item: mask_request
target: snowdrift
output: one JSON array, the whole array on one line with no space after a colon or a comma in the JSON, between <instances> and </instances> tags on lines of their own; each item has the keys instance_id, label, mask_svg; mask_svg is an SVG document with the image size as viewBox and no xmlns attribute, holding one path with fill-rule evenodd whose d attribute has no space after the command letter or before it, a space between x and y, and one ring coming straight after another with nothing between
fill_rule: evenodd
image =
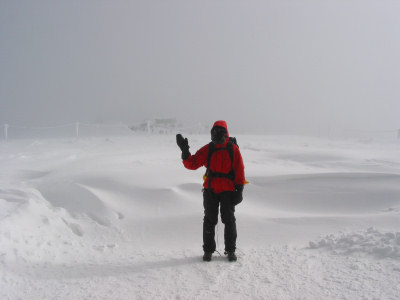
<instances>
[{"instance_id":1,"label":"snowdrift","mask_svg":"<svg viewBox=\"0 0 400 300\"><path fill-rule=\"evenodd\" d=\"M326 140L307 137L259 136L237 136L244 160L246 176L250 183L245 189L245 200L237 207L238 243L238 263L228 263L223 254L223 224L218 224L218 252L211 263L201 262L202 224L203 213L201 191L203 170L191 171L184 169L174 136L139 136L124 137L36 140L10 140L0 144L0 281L0 298L5 299L159 299L268 299L375 298L400 299L400 174L399 143L395 141L374 141ZM209 141L209 136L188 136L192 152Z\"/></svg>"}]
</instances>

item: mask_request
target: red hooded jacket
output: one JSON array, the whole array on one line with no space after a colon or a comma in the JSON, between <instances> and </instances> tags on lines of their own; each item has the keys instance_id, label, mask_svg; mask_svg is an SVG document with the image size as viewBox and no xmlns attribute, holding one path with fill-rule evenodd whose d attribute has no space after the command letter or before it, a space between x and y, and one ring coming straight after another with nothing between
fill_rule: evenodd
<instances>
[{"instance_id":1,"label":"red hooded jacket","mask_svg":"<svg viewBox=\"0 0 400 300\"><path fill-rule=\"evenodd\" d=\"M227 150L214 151L211 157L209 167L212 172L229 173L232 167L235 173L235 177L234 181L227 178L213 178L211 182L211 187L209 187L209 178L206 178L203 184L205 189L211 188L216 193L220 193L226 191L235 191L235 185L244 185L245 183L244 166L242 157L239 148L235 145L233 145L233 163ZM200 149L193 155L192 155L187 159L182 161L186 169L195 170L202 166L207 167L208 161L207 163L209 148L209 143ZM226 122L221 120L214 123L213 128L217 126L224 127L227 131L227 137L224 143L225 144L215 145L215 149L222 148L226 148L229 138L228 128Z\"/></svg>"}]
</instances>

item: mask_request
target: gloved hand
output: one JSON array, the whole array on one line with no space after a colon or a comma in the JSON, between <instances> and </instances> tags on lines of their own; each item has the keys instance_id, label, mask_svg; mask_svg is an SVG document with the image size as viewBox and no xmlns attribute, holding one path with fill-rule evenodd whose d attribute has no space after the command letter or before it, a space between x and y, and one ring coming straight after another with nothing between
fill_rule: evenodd
<instances>
[{"instance_id":1,"label":"gloved hand","mask_svg":"<svg viewBox=\"0 0 400 300\"><path fill-rule=\"evenodd\" d=\"M189 150L188 139L183 137L181 134L177 134L176 137L177 144L181 150L182 152L182 156L181 156L183 160L185 160L189 158L191 154L190 154Z\"/></svg>"},{"instance_id":2,"label":"gloved hand","mask_svg":"<svg viewBox=\"0 0 400 300\"><path fill-rule=\"evenodd\" d=\"M232 201L235 206L242 202L243 198L243 185L235 185L235 191L233 192L233 196Z\"/></svg>"}]
</instances>

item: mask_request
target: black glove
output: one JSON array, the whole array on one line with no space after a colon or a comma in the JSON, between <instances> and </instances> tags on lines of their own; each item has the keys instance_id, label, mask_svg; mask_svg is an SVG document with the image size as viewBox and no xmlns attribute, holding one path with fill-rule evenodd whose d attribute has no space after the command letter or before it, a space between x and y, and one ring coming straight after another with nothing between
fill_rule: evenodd
<instances>
[{"instance_id":1,"label":"black glove","mask_svg":"<svg viewBox=\"0 0 400 300\"><path fill-rule=\"evenodd\" d=\"M233 192L233 196L232 201L235 206L242 202L243 198L243 185L235 185L235 189L237 189Z\"/></svg>"},{"instance_id":2,"label":"black glove","mask_svg":"<svg viewBox=\"0 0 400 300\"><path fill-rule=\"evenodd\" d=\"M176 137L177 144L181 150L182 152L182 156L181 156L183 160L185 160L189 158L191 154L190 154L189 150L188 139L183 137L181 134L177 134Z\"/></svg>"}]
</instances>

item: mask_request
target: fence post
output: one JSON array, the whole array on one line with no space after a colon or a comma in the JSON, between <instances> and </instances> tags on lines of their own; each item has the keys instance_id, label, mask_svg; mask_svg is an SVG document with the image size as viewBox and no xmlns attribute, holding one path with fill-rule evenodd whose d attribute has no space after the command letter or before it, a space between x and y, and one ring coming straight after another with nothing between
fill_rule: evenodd
<instances>
[{"instance_id":1,"label":"fence post","mask_svg":"<svg viewBox=\"0 0 400 300\"><path fill-rule=\"evenodd\" d=\"M9 125L7 124L4 125L5 135L5 140L8 140L8 129Z\"/></svg>"},{"instance_id":2,"label":"fence post","mask_svg":"<svg viewBox=\"0 0 400 300\"><path fill-rule=\"evenodd\" d=\"M76 122L75 126L76 132L76 136L78 139L79 135L79 124L80 126L79 122Z\"/></svg>"}]
</instances>

